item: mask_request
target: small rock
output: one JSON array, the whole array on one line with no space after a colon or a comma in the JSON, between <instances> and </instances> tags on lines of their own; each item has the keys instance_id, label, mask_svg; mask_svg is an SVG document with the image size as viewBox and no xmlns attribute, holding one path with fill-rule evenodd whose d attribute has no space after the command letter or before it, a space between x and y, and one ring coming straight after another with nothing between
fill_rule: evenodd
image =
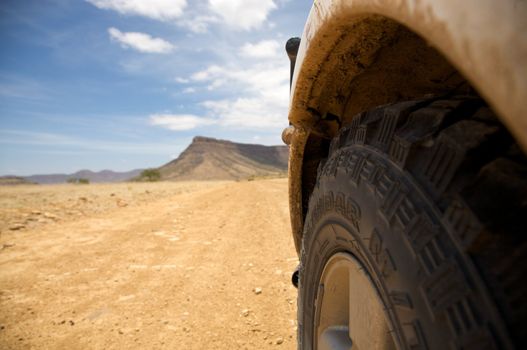
<instances>
[{"instance_id":1,"label":"small rock","mask_svg":"<svg viewBox=\"0 0 527 350\"><path fill-rule=\"evenodd\" d=\"M111 193L110 196L113 197L115 196L115 193Z\"/></svg>"},{"instance_id":2,"label":"small rock","mask_svg":"<svg viewBox=\"0 0 527 350\"><path fill-rule=\"evenodd\" d=\"M14 231L18 230L23 229L26 227L24 224L20 223L16 223L12 225L11 225L9 229Z\"/></svg>"},{"instance_id":3,"label":"small rock","mask_svg":"<svg viewBox=\"0 0 527 350\"><path fill-rule=\"evenodd\" d=\"M58 219L57 215L51 214L53 213L45 212L43 215L45 218L53 220L57 220Z\"/></svg>"},{"instance_id":4,"label":"small rock","mask_svg":"<svg viewBox=\"0 0 527 350\"><path fill-rule=\"evenodd\" d=\"M73 326L75 325L74 321L70 320L69 323L72 327Z\"/></svg>"},{"instance_id":5,"label":"small rock","mask_svg":"<svg viewBox=\"0 0 527 350\"><path fill-rule=\"evenodd\" d=\"M262 288L258 287L255 287L257 288L253 288L255 289L253 290L256 295L258 295L262 293Z\"/></svg>"},{"instance_id":6,"label":"small rock","mask_svg":"<svg viewBox=\"0 0 527 350\"><path fill-rule=\"evenodd\" d=\"M42 213L42 212L38 210L35 210L31 211L31 214L34 215L41 215Z\"/></svg>"},{"instance_id":7,"label":"small rock","mask_svg":"<svg viewBox=\"0 0 527 350\"><path fill-rule=\"evenodd\" d=\"M79 197L78 199L81 201L86 202L89 200L85 197Z\"/></svg>"},{"instance_id":8,"label":"small rock","mask_svg":"<svg viewBox=\"0 0 527 350\"><path fill-rule=\"evenodd\" d=\"M275 344L278 345L282 344L284 340L282 337L280 337L275 340Z\"/></svg>"},{"instance_id":9,"label":"small rock","mask_svg":"<svg viewBox=\"0 0 527 350\"><path fill-rule=\"evenodd\" d=\"M116 204L120 207L124 207L128 206L128 202L127 204L124 200L120 199L118 199L116 202Z\"/></svg>"},{"instance_id":10,"label":"small rock","mask_svg":"<svg viewBox=\"0 0 527 350\"><path fill-rule=\"evenodd\" d=\"M241 313L243 317L247 317L250 313L250 310L248 309L243 309Z\"/></svg>"}]
</instances>

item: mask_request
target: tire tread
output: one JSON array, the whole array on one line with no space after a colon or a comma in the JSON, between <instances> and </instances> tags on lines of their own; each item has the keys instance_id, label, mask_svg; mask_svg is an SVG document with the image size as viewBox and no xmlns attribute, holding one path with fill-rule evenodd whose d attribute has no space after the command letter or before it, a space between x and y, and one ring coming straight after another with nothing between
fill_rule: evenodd
<instances>
[{"instance_id":1,"label":"tire tread","mask_svg":"<svg viewBox=\"0 0 527 350\"><path fill-rule=\"evenodd\" d=\"M371 184L382 203L380 211L387 222L397 221L426 273L421 286L433 317L446 317L455 339L456 348L463 349L511 348L512 342L518 345L527 342L523 329L527 323L526 303L522 301L527 292L523 279L526 275L527 247L521 231L525 230L524 218L527 213L527 163L511 137L486 105L480 99L469 96L456 96L446 99L426 99L381 106L358 115L331 142L328 158L319 167L315 194L323 177L336 176L340 168L348 172L351 183L366 181ZM384 170L370 166L368 158L341 157L342 150L357 145L379 153L415 181L440 212L440 219L448 234L440 234L436 224L425 212L418 213L416 204L409 200L408 190L402 182L391 182L384 178ZM391 298L406 307L411 306L412 301L403 290ZM495 302L499 313L484 311L486 296ZM410 348L427 348L425 340L416 341L407 339ZM304 241L309 238L313 218L308 216L305 227ZM499 192L505 181L507 190L495 201L487 195ZM490 296L483 295L478 280L481 276ZM473 264L480 275L475 278L470 268ZM300 267L300 285L302 281L304 259ZM316 204L310 200L309 211L313 211ZM302 330L299 330L300 349L302 347ZM302 256L306 256L306 247L302 244ZM504 320L508 334L502 326ZM302 311L299 299L299 316Z\"/></svg>"}]
</instances>

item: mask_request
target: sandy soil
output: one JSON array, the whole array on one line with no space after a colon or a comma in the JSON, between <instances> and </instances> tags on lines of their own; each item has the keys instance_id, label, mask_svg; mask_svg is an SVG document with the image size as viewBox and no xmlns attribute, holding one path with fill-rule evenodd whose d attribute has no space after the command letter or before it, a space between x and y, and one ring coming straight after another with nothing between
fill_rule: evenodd
<instances>
[{"instance_id":1,"label":"sandy soil","mask_svg":"<svg viewBox=\"0 0 527 350\"><path fill-rule=\"evenodd\" d=\"M262 349L271 348L294 349L296 345L296 291L290 283L290 273L298 263L289 230L286 179L243 182L164 183L144 184L31 186L0 187L0 349Z\"/></svg>"}]
</instances>

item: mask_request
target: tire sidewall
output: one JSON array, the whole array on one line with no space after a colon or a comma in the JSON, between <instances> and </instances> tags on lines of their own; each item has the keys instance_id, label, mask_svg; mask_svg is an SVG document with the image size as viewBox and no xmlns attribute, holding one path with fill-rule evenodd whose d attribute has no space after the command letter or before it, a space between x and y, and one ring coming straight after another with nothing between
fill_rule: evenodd
<instances>
[{"instance_id":1,"label":"tire sidewall","mask_svg":"<svg viewBox=\"0 0 527 350\"><path fill-rule=\"evenodd\" d=\"M420 208L414 215L425 215L436 229L440 224L440 220L431 201L427 199L407 174L400 170L383 155L367 147L356 145L338 150L330 157L319 175L318 183L311 197L304 232L300 276L299 301L299 338L300 349L314 349L314 321L316 300L320 277L327 261L337 252L347 252L357 259L368 275L386 311L386 321L391 330L398 348L424 349L429 348L452 348L449 326L443 319L438 319L422 292L423 282L428 278L413 243L396 217L397 203L391 203L394 191L399 198L409 199L414 208ZM391 184L387 190L380 183L382 177L390 178ZM348 159L357 159L361 164L344 164Z\"/></svg>"}]
</instances>

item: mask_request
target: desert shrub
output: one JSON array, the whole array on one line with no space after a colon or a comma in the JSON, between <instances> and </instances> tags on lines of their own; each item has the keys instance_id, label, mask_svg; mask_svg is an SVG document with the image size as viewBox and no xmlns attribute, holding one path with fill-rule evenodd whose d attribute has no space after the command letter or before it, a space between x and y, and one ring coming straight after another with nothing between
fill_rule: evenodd
<instances>
[{"instance_id":1,"label":"desert shrub","mask_svg":"<svg viewBox=\"0 0 527 350\"><path fill-rule=\"evenodd\" d=\"M152 182L159 181L161 178L161 174L159 170L154 168L149 168L151 169L146 169L142 171L140 176L141 180L146 181Z\"/></svg>"},{"instance_id":2,"label":"desert shrub","mask_svg":"<svg viewBox=\"0 0 527 350\"><path fill-rule=\"evenodd\" d=\"M65 181L68 183L75 184L88 184L90 183L89 179L83 178L69 178Z\"/></svg>"}]
</instances>

